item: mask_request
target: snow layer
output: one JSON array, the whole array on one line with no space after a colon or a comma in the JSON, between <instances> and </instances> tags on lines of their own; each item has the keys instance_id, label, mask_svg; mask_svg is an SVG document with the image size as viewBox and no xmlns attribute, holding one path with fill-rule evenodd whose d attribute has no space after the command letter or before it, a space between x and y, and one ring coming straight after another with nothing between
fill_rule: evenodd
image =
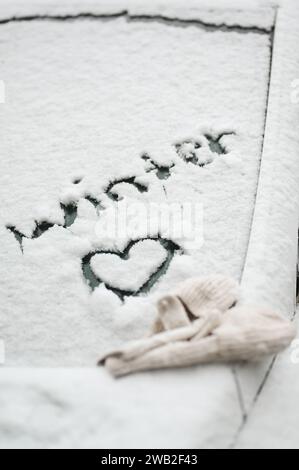
<instances>
[{"instance_id":1,"label":"snow layer","mask_svg":"<svg viewBox=\"0 0 299 470\"><path fill-rule=\"evenodd\" d=\"M290 348L283 352L275 361L271 369L271 373L261 393L257 396L257 400L249 417L248 421L240 433L235 444L236 448L288 448L299 449L299 433L298 429L299 409L297 404L299 389L298 371L299 363L298 347L299 343L298 336L293 342Z\"/></svg>"},{"instance_id":2,"label":"snow layer","mask_svg":"<svg viewBox=\"0 0 299 470\"><path fill-rule=\"evenodd\" d=\"M81 260L95 249L112 249L96 232L95 223L103 217L103 212L111 203L112 183L118 183L113 190L124 198L129 196L123 184L130 179L131 193L137 200L157 203L191 201L204 204L204 244L202 249L184 249L184 256L175 254L166 273L151 290L158 295L189 275L199 275L222 271L239 280L245 258L255 196L264 125L270 57L270 36L266 32L210 31L197 25L184 26L156 21L129 21L124 17L106 20L46 21L14 22L0 25L0 52L3 59L3 77L7 84L7 100L0 117L2 136L0 144L1 160L0 194L3 205L1 216L1 260L0 269L3 333L7 349L7 365L94 365L100 352L147 329L147 315L140 316L136 327L136 312L142 311L143 299L129 300L119 308L117 299L111 300L111 311L106 313L105 290L91 292L83 277ZM30 239L38 221L63 225L63 212L60 204L76 203L86 196L101 203L95 210L89 200L79 206L76 221L66 229L56 225L37 238ZM198 142L202 147L194 162L185 160L177 150L185 141ZM111 318L122 318L124 309L129 309L130 332L111 326ZM9 224L30 238L23 238L23 257L12 233L4 227ZM169 168L169 177L160 180L157 168ZM134 177L147 188L143 191L131 182ZM141 157L147 155L153 164Z\"/></svg>"},{"instance_id":3,"label":"snow layer","mask_svg":"<svg viewBox=\"0 0 299 470\"><path fill-rule=\"evenodd\" d=\"M167 274L156 288L154 296L188 275L202 273L220 267L237 278L241 276L251 221L263 131L269 60L269 36L264 34L221 31L192 26L182 28L154 22L139 25L123 17L112 22L36 23L13 23L0 26L1 50L8 87L9 107L0 109L2 135L1 144L1 250L0 277L2 310L0 321L5 336L7 364L43 365L92 364L104 348L143 334L154 316L153 299L131 298L122 306L118 297L101 285L91 293L82 276L81 261L83 256L102 245L93 228L102 212L83 197L89 195L99 198L103 207L110 203L105 191L111 179L135 177L150 188L143 194L130 184L120 183L114 189L123 197L147 198L161 201L162 195L185 197L187 186L191 197L198 191L207 196L206 239L202 252L174 256ZM253 395L266 367L264 363L260 368L231 373L228 367L205 367L136 376L115 383L104 371L93 369L2 369L0 377L0 441L2 447L228 447L241 421L241 412L248 412ZM99 13L130 4L130 14L153 13L226 25L256 26L270 30L274 10L253 10L246 0L246 12L240 6L241 2L220 2L225 10L201 10L201 4L211 8L211 2L190 2L187 9L178 2L153 2L146 7L135 2L115 2L104 5L84 3L84 9ZM175 151L175 144L205 138L205 133L236 132L223 137L228 154L213 155L213 162L203 167L185 162ZM23 256L14 237L3 226L9 222L30 237L37 219L63 225L64 217L59 202L78 201L78 217L69 229L54 226L37 239L23 239ZM1 18L34 14L78 14L81 9L72 2L48 2L9 2L1 12ZM239 446L256 445L256 427L272 432L272 438L259 433L260 442L274 443L272 421L266 418L262 427L257 410L247 436L237 441ZM158 181L156 169L149 173L139 155L146 151L159 163L171 167L169 179ZM285 53L285 62L276 64L276 94L290 55ZM265 238L255 236L249 252L253 260L257 240L261 241L260 247L271 244ZM282 149L294 148L294 140L283 138L274 145ZM291 423L282 437L286 447L295 428ZM276 245L281 210L271 232ZM252 267L246 283L252 293L254 271ZM267 393L267 405L277 395L277 389ZM280 30L284 38L290 27L281 21ZM240 394L249 384L245 407ZM236 396L238 377L242 379L241 389ZM289 268L284 289L289 291ZM295 206L288 205L286 221ZM261 225L263 211L254 219ZM284 262L285 251L280 245L279 253ZM284 84L293 78L289 70ZM261 203L265 215L270 206ZM278 206L284 205L283 197L277 199ZM196 405L190 398L196 391ZM285 248L293 247L291 238ZM266 280L273 276L267 269ZM268 222L261 227L267 233ZM118 49L119 42L123 48L122 55ZM277 173L286 171L285 165Z\"/></svg>"},{"instance_id":4,"label":"snow layer","mask_svg":"<svg viewBox=\"0 0 299 470\"><path fill-rule=\"evenodd\" d=\"M279 9L277 15L273 48L273 55L265 136L256 202L247 256L242 277L242 287L244 298L260 304L266 304L290 317L295 314L296 262L297 254L299 199L298 187L299 177L298 152L299 141L298 126L298 105L291 99L292 84L298 76L299 64L299 52L297 46L299 39L298 23L299 7L298 2L283 2L286 6ZM271 359L263 362L259 367L247 367L237 368L245 409L249 411L263 380L267 378L267 372L271 363Z\"/></svg>"},{"instance_id":5,"label":"snow layer","mask_svg":"<svg viewBox=\"0 0 299 470\"><path fill-rule=\"evenodd\" d=\"M242 281L245 296L258 303L265 303L281 311L287 315L292 316L295 309L295 291L297 240L298 230L299 196L298 188L299 178L298 151L299 143L298 120L298 105L292 99L292 85L298 77L299 61L299 52L296 46L299 39L298 24L299 6L297 1L292 14L286 9L282 8L278 11L276 25L273 48L273 57L266 127L256 204L247 258L244 270ZM271 289L265 289L270 280L271 278ZM285 115L284 122L280 118ZM285 30L290 31L286 36Z\"/></svg>"},{"instance_id":6,"label":"snow layer","mask_svg":"<svg viewBox=\"0 0 299 470\"><path fill-rule=\"evenodd\" d=\"M231 436L240 419L240 411L237 405L237 396L231 372L227 367L213 366L180 371L180 374L164 370L164 373L142 374L133 378L114 381L104 370L71 368L65 369L4 369L0 376L0 447L51 448L182 448L214 447L216 441L220 447L227 447Z\"/></svg>"},{"instance_id":7,"label":"snow layer","mask_svg":"<svg viewBox=\"0 0 299 470\"><path fill-rule=\"evenodd\" d=\"M170 18L177 18L191 20L199 20L204 23L219 25L237 25L247 27L257 27L269 30L272 28L275 11L276 2L271 2L256 0L250 2L246 1L246 16L240 6L241 0L195 0L188 0L188 8L183 4L181 0L151 0L151 2L144 2L144 0L102 0L98 2L94 0L84 0L84 13L89 13L94 15L117 14L121 11L126 12L128 16L145 15L158 15ZM5 7L0 13L0 19L6 20L11 17L18 17L34 15L74 15L82 13L82 3L72 0L64 0L63 2L56 0L36 0L29 3L25 0L1 0Z\"/></svg>"}]
</instances>

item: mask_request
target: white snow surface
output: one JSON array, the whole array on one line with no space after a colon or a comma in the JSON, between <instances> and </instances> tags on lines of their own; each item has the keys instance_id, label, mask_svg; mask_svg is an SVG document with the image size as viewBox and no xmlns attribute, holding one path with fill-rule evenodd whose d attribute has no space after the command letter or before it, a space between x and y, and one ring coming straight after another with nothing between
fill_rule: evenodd
<instances>
[{"instance_id":1,"label":"white snow surface","mask_svg":"<svg viewBox=\"0 0 299 470\"><path fill-rule=\"evenodd\" d=\"M274 49L279 53L270 94L272 102L265 160L261 169L265 189L258 187L268 91L270 56L270 33L278 4L267 0L243 1L189 1L187 5L179 0L84 2L84 12L100 14L128 12L115 19L38 20L0 24L1 77L6 82L6 104L0 106L0 207L0 336L5 340L6 362L0 373L0 447L191 448L269 446L297 444L293 395L280 384L294 379L294 364L281 372L289 358L289 349L276 365L265 398L255 407L256 394L270 361L248 367L208 366L141 374L115 381L102 369L92 367L102 353L119 344L147 333L155 314L154 301L186 276L222 272L243 280L249 295L262 300L265 280L275 277L275 286L279 284L278 265L269 261L276 249L278 262L286 260L281 291L273 296L273 305L290 305L283 295L290 289L294 229L288 240L284 229L296 208L295 197L286 203L286 192L295 188L294 138L289 126L297 119L294 108L289 112L289 85L298 67L294 37L287 35L296 22L295 9L284 17L284 7L293 2L279 0L281 19ZM204 245L193 251L182 245L182 252L175 252L167 271L146 296L128 297L124 302L102 283L92 291L82 272L82 259L97 250L122 251L130 240L105 239L97 230L108 207L125 204L128 199L158 203L191 200L204 203ZM122 261L117 255L97 254L90 261L99 276L123 289L139 287L165 256L160 243L148 239L133 246L138 254ZM0 20L31 15L77 15L82 12L82 3L69 0L26 1L1 2ZM61 204L77 204L77 219L65 229ZM269 188L280 174L288 175L277 191L272 207ZM39 237L31 239L38 221L55 224ZM219 137L224 154L212 152L206 136ZM13 234L5 226L12 225L29 238L23 238L23 253ZM180 150L192 148L198 142L196 165ZM161 15L165 20L138 21L133 15ZM250 259L244 267L252 221L255 233L250 245ZM156 165L169 168L169 178L160 180ZM281 441L280 415L294 416L284 428ZM277 427L272 426L272 402L277 408ZM171 18L193 20L193 24L170 23ZM111 182L119 201L110 199L108 189ZM132 180L148 188L140 192ZM259 208L254 212L257 188ZM282 123L279 110L289 119ZM244 32L242 27L262 28ZM95 197L100 203L96 209L92 202ZM141 159L146 153L151 160Z\"/></svg>"},{"instance_id":2,"label":"white snow surface","mask_svg":"<svg viewBox=\"0 0 299 470\"><path fill-rule=\"evenodd\" d=\"M118 241L102 239L96 232L95 223L101 221L106 208L116 203L106 195L109 183L135 177L148 188L143 193L130 183L130 196L145 202L203 202L204 243L201 249L187 250L183 245L184 255L175 254L166 273L150 291L157 296L188 276L222 272L240 279L246 253L252 217L261 153L269 75L270 37L267 32L225 30L207 30L199 25L183 26L155 21L128 21L126 17L105 19L77 19L73 21L45 21L12 22L0 26L0 53L3 58L3 76L8 85L5 107L1 109L0 124L2 131L0 146L1 159L1 258L0 269L3 334L6 344L8 365L94 365L101 351L130 338L135 338L141 329L147 330L146 315L141 315L143 299L129 299L120 307L114 293L107 294L104 289L95 289L92 294L81 270L82 258L94 250L119 249ZM4 227L11 224L28 237L32 235L37 220L63 225L63 211L59 205L79 202L77 220L66 229L56 224L37 239L23 238L23 255L13 234ZM179 150L187 141L200 144L197 164L184 160ZM145 154L157 165L171 167L169 179L159 179L154 170L147 172L149 163L140 157ZM123 277L122 262L110 278L129 291L133 276ZM128 308L129 331L111 330L111 318L122 318ZM211 150L207 136L217 139L223 134L219 141L226 153L219 154ZM124 181L112 190L126 199L128 194ZM89 201L81 201L88 194L102 203L98 212ZM104 275L106 281L111 275L113 255ZM105 295L111 296L111 310L106 313ZM156 268L154 259L145 269L148 274ZM99 270L104 271L109 256Z\"/></svg>"},{"instance_id":3,"label":"white snow surface","mask_svg":"<svg viewBox=\"0 0 299 470\"><path fill-rule=\"evenodd\" d=\"M240 411L236 405L237 396L231 371L224 366L198 367L182 370L180 374L174 374L169 371L153 374L142 374L116 382L104 370L69 368L45 369L5 368L0 377L0 447L35 448L182 448L213 447L216 439L221 447L229 445L230 437L240 420ZM205 403L205 407L195 406L194 402Z\"/></svg>"}]
</instances>

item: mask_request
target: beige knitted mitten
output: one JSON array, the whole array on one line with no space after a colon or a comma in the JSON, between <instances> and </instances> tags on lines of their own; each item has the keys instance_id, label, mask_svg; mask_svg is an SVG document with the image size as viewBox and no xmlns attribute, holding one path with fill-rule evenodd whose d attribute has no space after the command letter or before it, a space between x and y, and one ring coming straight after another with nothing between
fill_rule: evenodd
<instances>
[{"instance_id":1,"label":"beige knitted mitten","mask_svg":"<svg viewBox=\"0 0 299 470\"><path fill-rule=\"evenodd\" d=\"M173 295L163 297L158 303L158 317L154 324L153 335L146 338L131 342L123 347L108 354L100 360L114 376L120 376L139 371L172 367L180 367L217 361L255 360L264 355L277 353L288 345L295 336L295 329L292 323L280 315L264 308L233 306L237 299L238 286L233 280L220 276L210 277L205 278L191 279L183 283Z\"/></svg>"}]
</instances>

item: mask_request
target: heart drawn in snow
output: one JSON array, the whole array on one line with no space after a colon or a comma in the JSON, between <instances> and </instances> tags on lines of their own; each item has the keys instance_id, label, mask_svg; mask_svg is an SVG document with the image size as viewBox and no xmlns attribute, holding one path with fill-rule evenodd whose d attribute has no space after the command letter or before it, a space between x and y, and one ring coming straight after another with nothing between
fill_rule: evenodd
<instances>
[{"instance_id":1,"label":"heart drawn in snow","mask_svg":"<svg viewBox=\"0 0 299 470\"><path fill-rule=\"evenodd\" d=\"M121 298L128 295L135 295L148 292L167 269L175 252L181 248L170 240L158 237L136 240L129 243L123 252L119 253L100 251L87 255L83 261L82 267L84 276L93 290L96 287L101 283L104 283L106 287L114 292Z\"/></svg>"}]
</instances>

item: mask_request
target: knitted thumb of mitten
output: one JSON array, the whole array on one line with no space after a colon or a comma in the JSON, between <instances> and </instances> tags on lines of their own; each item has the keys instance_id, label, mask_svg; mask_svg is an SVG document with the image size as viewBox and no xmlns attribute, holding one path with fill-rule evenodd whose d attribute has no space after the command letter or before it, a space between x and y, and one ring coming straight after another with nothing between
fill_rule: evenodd
<instances>
[{"instance_id":1,"label":"knitted thumb of mitten","mask_svg":"<svg viewBox=\"0 0 299 470\"><path fill-rule=\"evenodd\" d=\"M237 301L239 294L239 285L232 279L222 275L215 275L201 278L190 278L177 287L173 294L164 297L158 301L158 315L154 323L153 329L153 333L158 333L162 331L187 325L192 319L204 317L212 310L216 310L223 313Z\"/></svg>"}]
</instances>

